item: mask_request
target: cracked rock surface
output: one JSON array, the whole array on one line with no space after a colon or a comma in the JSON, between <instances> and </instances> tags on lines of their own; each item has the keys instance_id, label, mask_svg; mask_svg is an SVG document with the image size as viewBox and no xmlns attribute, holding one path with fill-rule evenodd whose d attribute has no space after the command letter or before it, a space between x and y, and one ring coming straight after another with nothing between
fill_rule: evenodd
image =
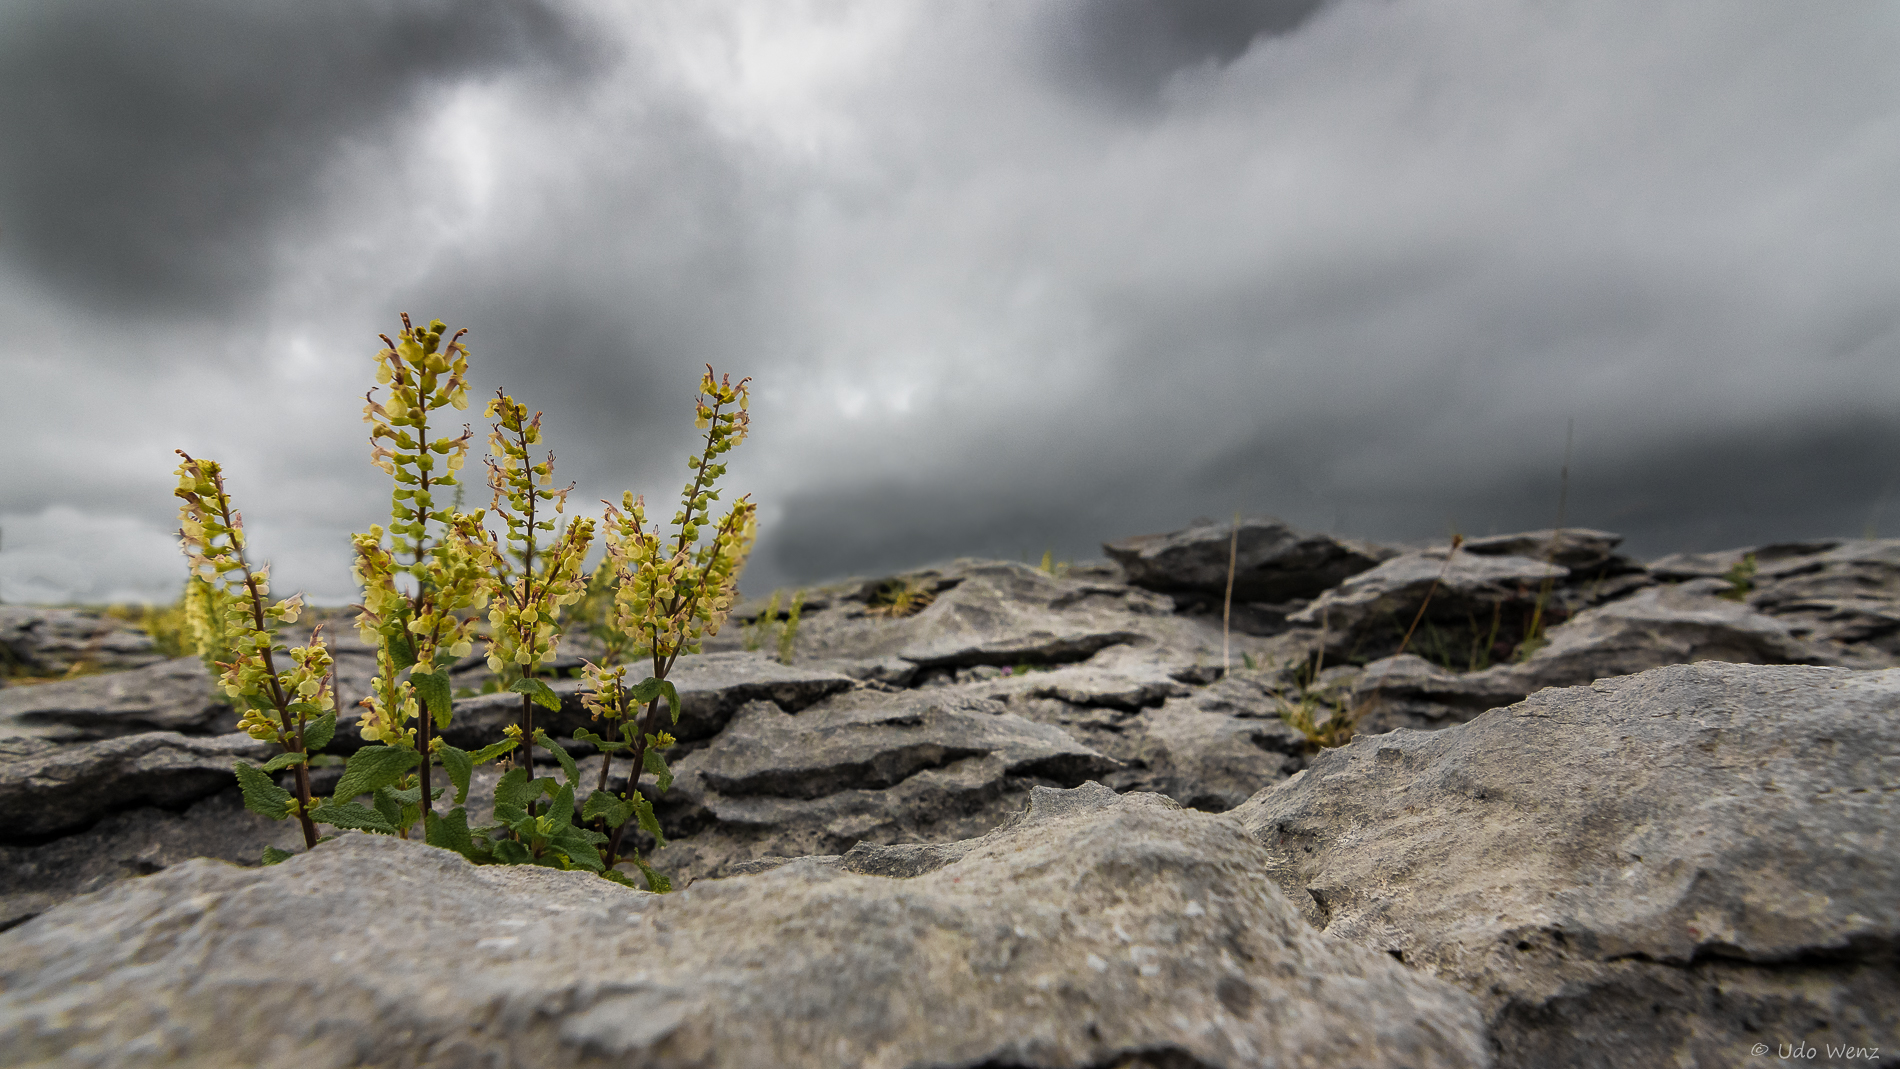
<instances>
[{"instance_id":1,"label":"cracked rock surface","mask_svg":"<svg viewBox=\"0 0 1900 1069\"><path fill-rule=\"evenodd\" d=\"M1206 569L1233 544L1231 527L1207 524L1109 547L1119 560L1049 567L976 560L812 588L780 664L791 599L753 601L671 675L684 700L672 789L653 800L669 845L648 856L690 894L753 880L939 880L1025 810L1112 792L1162 795L1203 815L1161 809L1181 821L1281 819L1293 837L1235 861L1329 935L1469 992L1492 1051L1506 1065L1746 1064L1744 1035L1799 1037L1891 1036L1895 1003L1894 716L1885 669L1900 667L1900 541L1823 540L1633 562L1606 531L1534 531L1400 553L1248 520L1239 540L1269 584L1238 595L1226 622ZM253 863L265 845L301 849L294 825L254 818L235 799L230 762L270 756L245 736L220 736L233 714L204 700L210 681L188 660L0 691L0 923L26 934L76 896L151 884L194 855ZM490 678L479 654L452 666L455 744L471 749L494 740L520 713L518 695L472 695ZM1105 1046L1051 1046L1083 1069L1259 1064L1171 1040L1135 1053L1118 1038ZM599 652L585 638L565 643L551 685L564 704L535 718L559 738L588 723L571 669ZM1356 703L1367 709L1351 746L1319 751L1281 712ZM312 611L335 643L344 706L367 688L374 657L336 612ZM1255 1001L1216 978L1216 1002L1275 1007L1276 1029L1330 1013L1247 980ZM480 826L498 769L477 769L469 817ZM390 857L355 840L334 844L356 867ZM325 762L362 745L346 714ZM992 953L957 922L929 937ZM1015 1048L962 1065L1039 1066ZM20 609L0 636L51 633ZM590 789L602 762L572 744ZM337 783L335 763L312 771L318 794ZM632 1015L667 1020L672 993ZM1043 1016L1072 1014L1077 1003L1045 1002ZM1398 638L1415 616L1421 623L1402 655ZM1039 1035L1069 1028L1030 1014ZM449 1041L440 1065L469 1053Z\"/></svg>"},{"instance_id":2,"label":"cracked rock surface","mask_svg":"<svg viewBox=\"0 0 1900 1069\"><path fill-rule=\"evenodd\" d=\"M1758 1035L1895 1050L1900 1032L1900 672L1702 663L1550 691L1442 732L1394 731L1321 754L1303 773L1256 796L1233 812L1274 855L1266 871L1320 930L1458 983L1482 998L1505 1066L1736 1065Z\"/></svg>"},{"instance_id":3,"label":"cracked rock surface","mask_svg":"<svg viewBox=\"0 0 1900 1069\"><path fill-rule=\"evenodd\" d=\"M13 1063L45 1062L92 1052L96 1064L251 1066L265 1049L305 1064L724 1067L1006 1065L1019 1067L1341 1065L1446 1069L1490 1064L1474 1000L1448 985L1312 931L1278 889L1254 876L1265 854L1236 821L1098 787L1037 791L1020 820L918 865L916 859L807 859L657 897L578 873L471 866L454 853L356 833L277 866L254 870L197 860L56 910L0 936L0 1048ZM420 971L388 945L398 939L457 963L453 973Z\"/></svg>"}]
</instances>

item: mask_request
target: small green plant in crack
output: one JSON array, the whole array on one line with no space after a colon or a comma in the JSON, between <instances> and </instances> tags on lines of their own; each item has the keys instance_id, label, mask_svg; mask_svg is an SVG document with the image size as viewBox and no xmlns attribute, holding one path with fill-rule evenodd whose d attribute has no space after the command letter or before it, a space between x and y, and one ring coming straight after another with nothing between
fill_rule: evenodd
<instances>
[{"instance_id":1,"label":"small green plant in crack","mask_svg":"<svg viewBox=\"0 0 1900 1069\"><path fill-rule=\"evenodd\" d=\"M919 580L892 578L881 583L867 601L867 610L870 614L884 616L888 618L900 618L914 615L930 605L935 599L935 593L930 584Z\"/></svg>"},{"instance_id":2,"label":"small green plant in crack","mask_svg":"<svg viewBox=\"0 0 1900 1069\"><path fill-rule=\"evenodd\" d=\"M749 652L758 652L769 642L774 644L779 662L788 666L792 663L797 633L806 599L806 590L800 589L793 593L783 624L778 620L782 591L775 590L764 607L753 621L742 628L742 647Z\"/></svg>"},{"instance_id":3,"label":"small green plant in crack","mask_svg":"<svg viewBox=\"0 0 1900 1069\"><path fill-rule=\"evenodd\" d=\"M1054 578L1061 579L1067 577L1073 565L1068 561L1059 562L1054 559L1052 551L1045 550L1037 569Z\"/></svg>"},{"instance_id":4,"label":"small green plant in crack","mask_svg":"<svg viewBox=\"0 0 1900 1069\"><path fill-rule=\"evenodd\" d=\"M1748 553L1722 576L1729 585L1729 589L1720 593L1718 597L1737 602L1743 602L1754 587L1753 577L1757 574L1758 566L1755 554Z\"/></svg>"},{"instance_id":5,"label":"small green plant in crack","mask_svg":"<svg viewBox=\"0 0 1900 1069\"><path fill-rule=\"evenodd\" d=\"M1324 653L1323 647L1310 659L1296 668L1290 661L1282 670L1292 675L1294 695L1291 700L1282 695L1274 695L1282 720L1304 737L1310 745L1321 748L1337 747L1350 741L1356 721L1340 697L1337 685L1320 683Z\"/></svg>"}]
</instances>

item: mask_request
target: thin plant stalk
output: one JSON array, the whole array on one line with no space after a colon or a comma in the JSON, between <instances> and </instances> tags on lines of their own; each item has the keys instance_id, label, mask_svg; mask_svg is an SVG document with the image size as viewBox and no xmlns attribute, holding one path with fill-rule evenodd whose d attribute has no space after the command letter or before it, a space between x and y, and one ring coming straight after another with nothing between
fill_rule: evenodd
<instances>
[{"instance_id":1,"label":"thin plant stalk","mask_svg":"<svg viewBox=\"0 0 1900 1069\"><path fill-rule=\"evenodd\" d=\"M1223 606L1223 676L1227 675L1230 669L1230 626L1231 604L1236 572L1238 531L1240 524L1240 516L1236 511L1230 536L1230 550Z\"/></svg>"}]
</instances>

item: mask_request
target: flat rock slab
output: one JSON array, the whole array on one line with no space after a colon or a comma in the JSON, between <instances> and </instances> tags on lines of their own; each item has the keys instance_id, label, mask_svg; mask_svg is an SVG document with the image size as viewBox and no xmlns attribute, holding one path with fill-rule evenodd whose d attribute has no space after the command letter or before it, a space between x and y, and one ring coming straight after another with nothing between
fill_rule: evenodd
<instances>
[{"instance_id":1,"label":"flat rock slab","mask_svg":"<svg viewBox=\"0 0 1900 1069\"><path fill-rule=\"evenodd\" d=\"M1251 799L1235 813L1274 855L1271 875L1318 928L1460 983L1484 999L1504 1064L1527 1066L1743 1065L1754 1042L1880 1046L1885 1057L1900 1041L1900 765L1900 672L1704 663L1550 691L1442 732L1393 731L1319 754L1304 773Z\"/></svg>"},{"instance_id":2,"label":"flat rock slab","mask_svg":"<svg viewBox=\"0 0 1900 1069\"><path fill-rule=\"evenodd\" d=\"M1622 536L1610 532L1581 528L1563 528L1532 531L1470 539L1461 544L1463 552L1484 556L1515 556L1550 561L1576 572L1589 572L1616 561L1614 550L1623 541Z\"/></svg>"},{"instance_id":3,"label":"flat rock slab","mask_svg":"<svg viewBox=\"0 0 1900 1069\"><path fill-rule=\"evenodd\" d=\"M147 875L195 857L211 857L238 863L257 864L266 845L292 851L304 848L300 827L294 820L272 821L244 809L234 778L228 788L191 804L181 812L146 807L113 813L84 831L37 845L0 845L0 929L11 927L74 897L102 889L117 881Z\"/></svg>"},{"instance_id":4,"label":"flat rock slab","mask_svg":"<svg viewBox=\"0 0 1900 1069\"><path fill-rule=\"evenodd\" d=\"M1002 704L978 697L953 693L860 691L837 697L794 716L765 701L746 706L719 737L679 762L680 774L694 773L712 790L727 796L750 795L811 799L849 789L882 789L929 768L940 768L967 758L998 755L1007 774L1067 780L1072 784L1113 769L1117 765L1056 728L1009 714Z\"/></svg>"},{"instance_id":5,"label":"flat rock slab","mask_svg":"<svg viewBox=\"0 0 1900 1069\"><path fill-rule=\"evenodd\" d=\"M789 666L758 653L725 652L683 656L676 662L668 677L680 693L683 709L680 721L668 729L682 741L702 740L718 734L736 711L750 702L764 700L794 712L857 685L851 677L821 668ZM521 695L502 693L457 700L451 729L443 734L452 744L473 750L500 739L506 726L519 720ZM549 680L549 685L564 702L558 712L535 707L536 726L547 729L551 737L568 739L578 727L599 731L581 702L582 679ZM642 664L629 666L630 683L646 677Z\"/></svg>"},{"instance_id":6,"label":"flat rock slab","mask_svg":"<svg viewBox=\"0 0 1900 1069\"><path fill-rule=\"evenodd\" d=\"M1482 611L1487 619L1494 604L1522 598L1524 591L1548 580L1559 583L1571 574L1567 567L1523 556L1451 553L1448 565L1446 549L1439 548L1402 554L1354 576L1325 592L1302 610L1289 617L1289 622L1306 627L1323 627L1341 636L1359 636L1382 629L1392 629L1395 643L1430 594L1432 617L1459 618Z\"/></svg>"},{"instance_id":7,"label":"flat rock slab","mask_svg":"<svg viewBox=\"0 0 1900 1069\"><path fill-rule=\"evenodd\" d=\"M17 842L81 830L112 812L143 806L177 808L233 785L235 760L262 762L278 750L241 733L209 737L191 737L172 732L152 732L99 741L64 745L28 738L0 739L0 842Z\"/></svg>"},{"instance_id":8,"label":"flat rock slab","mask_svg":"<svg viewBox=\"0 0 1900 1069\"><path fill-rule=\"evenodd\" d=\"M129 623L93 611L32 606L0 606L0 656L0 661L10 660L39 673L62 673L79 664L106 670L119 670L144 666L164 659L150 635Z\"/></svg>"},{"instance_id":9,"label":"flat rock slab","mask_svg":"<svg viewBox=\"0 0 1900 1069\"><path fill-rule=\"evenodd\" d=\"M1233 556L1233 596L1236 601L1277 603L1310 598L1398 553L1393 549L1301 530L1271 517L1251 517L1235 523L1198 525L1171 533L1135 536L1103 544L1105 552L1124 569L1130 584L1162 592L1189 592L1221 598L1227 593L1230 560Z\"/></svg>"},{"instance_id":10,"label":"flat rock slab","mask_svg":"<svg viewBox=\"0 0 1900 1069\"><path fill-rule=\"evenodd\" d=\"M388 838L353 834L275 867L249 870L198 860L60 907L0 936L0 1048L9 1062L200 1067L361 1064L832 1069L839 1066L1190 1067L1213 1069L1289 1065L1442 1068L1490 1064L1477 1009L1469 995L1378 956L1321 937L1258 871L1267 855L1236 822L1097 788L1038 792L1026 817L911 878L861 874L815 859L655 897L578 872L472 866L453 854ZM399 946L423 947L453 968L420 970Z\"/></svg>"},{"instance_id":11,"label":"flat rock slab","mask_svg":"<svg viewBox=\"0 0 1900 1069\"><path fill-rule=\"evenodd\" d=\"M62 741L86 741L156 730L201 734L236 728L237 716L221 699L210 674L198 658L176 658L132 670L0 690L0 735L27 735Z\"/></svg>"}]
</instances>

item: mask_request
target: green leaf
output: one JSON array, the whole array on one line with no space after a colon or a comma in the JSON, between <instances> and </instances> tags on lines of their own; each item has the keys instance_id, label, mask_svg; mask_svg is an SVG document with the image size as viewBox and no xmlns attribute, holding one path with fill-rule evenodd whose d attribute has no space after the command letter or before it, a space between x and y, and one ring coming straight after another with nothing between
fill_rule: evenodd
<instances>
[{"instance_id":1,"label":"green leaf","mask_svg":"<svg viewBox=\"0 0 1900 1069\"><path fill-rule=\"evenodd\" d=\"M331 710L306 723L304 729L304 748L307 753L315 753L325 748L334 737L336 726L336 711Z\"/></svg>"},{"instance_id":2,"label":"green leaf","mask_svg":"<svg viewBox=\"0 0 1900 1069\"><path fill-rule=\"evenodd\" d=\"M468 752L456 747L443 743L440 747L438 753L441 763L456 788L455 804L459 806L465 803L475 762Z\"/></svg>"},{"instance_id":3,"label":"green leaf","mask_svg":"<svg viewBox=\"0 0 1900 1069\"><path fill-rule=\"evenodd\" d=\"M508 689L512 692L526 694L536 703L548 709L558 711L561 707L561 699L547 684L538 679L525 678L516 682Z\"/></svg>"},{"instance_id":4,"label":"green leaf","mask_svg":"<svg viewBox=\"0 0 1900 1069\"><path fill-rule=\"evenodd\" d=\"M550 845L564 853L577 866L597 873L604 870L604 864L595 846L579 829L572 827L558 829L550 838Z\"/></svg>"},{"instance_id":5,"label":"green leaf","mask_svg":"<svg viewBox=\"0 0 1900 1069\"><path fill-rule=\"evenodd\" d=\"M629 747L630 743L611 740L595 734L584 728L575 731L574 738L578 741L589 743L605 753L617 753L623 751Z\"/></svg>"},{"instance_id":6,"label":"green leaf","mask_svg":"<svg viewBox=\"0 0 1900 1069\"><path fill-rule=\"evenodd\" d=\"M589 823L597 819L604 819L607 826L611 828L617 828L624 823L633 815L634 807L632 803L605 791L596 790L586 799L582 809L582 820Z\"/></svg>"},{"instance_id":7,"label":"green leaf","mask_svg":"<svg viewBox=\"0 0 1900 1069\"><path fill-rule=\"evenodd\" d=\"M267 866L277 864L294 856L292 852L279 849L273 846L266 846L262 853L262 863Z\"/></svg>"},{"instance_id":8,"label":"green leaf","mask_svg":"<svg viewBox=\"0 0 1900 1069\"><path fill-rule=\"evenodd\" d=\"M397 829L376 812L357 803L351 802L340 804L332 802L323 804L310 814L313 821L342 829L356 829L394 835Z\"/></svg>"},{"instance_id":9,"label":"green leaf","mask_svg":"<svg viewBox=\"0 0 1900 1069\"><path fill-rule=\"evenodd\" d=\"M518 825L525 820L530 820L527 810L522 806L498 801L494 806L494 818L500 824L511 829Z\"/></svg>"},{"instance_id":10,"label":"green leaf","mask_svg":"<svg viewBox=\"0 0 1900 1069\"><path fill-rule=\"evenodd\" d=\"M412 674L410 680L423 704L432 716L438 730L447 730L452 716L452 691L447 668L443 668L429 674Z\"/></svg>"},{"instance_id":11,"label":"green leaf","mask_svg":"<svg viewBox=\"0 0 1900 1069\"><path fill-rule=\"evenodd\" d=\"M556 834L561 830L572 826L574 815L574 790L572 786L563 785L553 798L548 814L552 823L551 834Z\"/></svg>"},{"instance_id":12,"label":"green leaf","mask_svg":"<svg viewBox=\"0 0 1900 1069\"><path fill-rule=\"evenodd\" d=\"M406 621L399 621L392 629L383 633L387 648L397 671L408 669L417 662L410 637L406 629Z\"/></svg>"},{"instance_id":13,"label":"green leaf","mask_svg":"<svg viewBox=\"0 0 1900 1069\"><path fill-rule=\"evenodd\" d=\"M512 752L518 747L518 740L509 738L482 748L473 755L473 763L478 766L489 762L499 757Z\"/></svg>"},{"instance_id":14,"label":"green leaf","mask_svg":"<svg viewBox=\"0 0 1900 1069\"><path fill-rule=\"evenodd\" d=\"M493 858L497 863L514 865L531 863L532 858L526 847L521 843L511 839L503 839L495 843L492 853Z\"/></svg>"},{"instance_id":15,"label":"green leaf","mask_svg":"<svg viewBox=\"0 0 1900 1069\"><path fill-rule=\"evenodd\" d=\"M680 718L682 711L682 705L680 697L674 685L669 681L661 680L661 690L669 704L672 723L676 725Z\"/></svg>"},{"instance_id":16,"label":"green leaf","mask_svg":"<svg viewBox=\"0 0 1900 1069\"><path fill-rule=\"evenodd\" d=\"M523 809L538 795L539 791L531 786L529 774L525 767L516 767L505 773L497 783L494 793L494 802L497 807L505 805Z\"/></svg>"},{"instance_id":17,"label":"green leaf","mask_svg":"<svg viewBox=\"0 0 1900 1069\"><path fill-rule=\"evenodd\" d=\"M640 869L647 884L647 889L655 893L663 894L668 893L673 889L669 879L655 870L642 858L636 854L628 858Z\"/></svg>"},{"instance_id":18,"label":"green leaf","mask_svg":"<svg viewBox=\"0 0 1900 1069\"><path fill-rule=\"evenodd\" d=\"M550 739L543 730L537 729L535 733L536 742L555 756L563 771L570 787L577 787L579 782L579 771L574 759L562 746Z\"/></svg>"},{"instance_id":19,"label":"green leaf","mask_svg":"<svg viewBox=\"0 0 1900 1069\"><path fill-rule=\"evenodd\" d=\"M406 827L408 823L405 819L404 806L389 786L377 788L373 795L373 804L375 810L387 824L400 828Z\"/></svg>"},{"instance_id":20,"label":"green leaf","mask_svg":"<svg viewBox=\"0 0 1900 1069\"><path fill-rule=\"evenodd\" d=\"M378 788L393 785L421 761L421 755L413 749L385 746L366 746L348 757L346 769L338 783L333 797L340 801L347 801L362 794L375 792Z\"/></svg>"},{"instance_id":21,"label":"green leaf","mask_svg":"<svg viewBox=\"0 0 1900 1069\"><path fill-rule=\"evenodd\" d=\"M666 840L649 801L636 791L631 794L630 800L635 810L640 826L655 838L655 849L666 846Z\"/></svg>"},{"instance_id":22,"label":"green leaf","mask_svg":"<svg viewBox=\"0 0 1900 1069\"><path fill-rule=\"evenodd\" d=\"M273 757L261 767L264 772L274 772L288 767L306 764L308 754L301 752L286 752Z\"/></svg>"},{"instance_id":23,"label":"green leaf","mask_svg":"<svg viewBox=\"0 0 1900 1069\"><path fill-rule=\"evenodd\" d=\"M661 694L661 680L654 677L649 677L628 690L630 699L641 704L650 702Z\"/></svg>"},{"instance_id":24,"label":"green leaf","mask_svg":"<svg viewBox=\"0 0 1900 1069\"><path fill-rule=\"evenodd\" d=\"M278 786L268 773L242 761L237 761L234 769L241 787L245 808L274 820L286 819L289 815L287 807L293 796L289 792Z\"/></svg>"},{"instance_id":25,"label":"green leaf","mask_svg":"<svg viewBox=\"0 0 1900 1069\"><path fill-rule=\"evenodd\" d=\"M643 763L645 770L656 775L655 789L660 793L666 792L670 787L674 778L662 752L654 747L645 750Z\"/></svg>"},{"instance_id":26,"label":"green leaf","mask_svg":"<svg viewBox=\"0 0 1900 1069\"><path fill-rule=\"evenodd\" d=\"M476 853L464 810L458 806L445 815L426 814L425 841L430 845L452 850L473 860Z\"/></svg>"},{"instance_id":27,"label":"green leaf","mask_svg":"<svg viewBox=\"0 0 1900 1069\"><path fill-rule=\"evenodd\" d=\"M599 873L601 877L612 882L634 889L639 889L638 885L630 877L616 869L606 869Z\"/></svg>"}]
</instances>

